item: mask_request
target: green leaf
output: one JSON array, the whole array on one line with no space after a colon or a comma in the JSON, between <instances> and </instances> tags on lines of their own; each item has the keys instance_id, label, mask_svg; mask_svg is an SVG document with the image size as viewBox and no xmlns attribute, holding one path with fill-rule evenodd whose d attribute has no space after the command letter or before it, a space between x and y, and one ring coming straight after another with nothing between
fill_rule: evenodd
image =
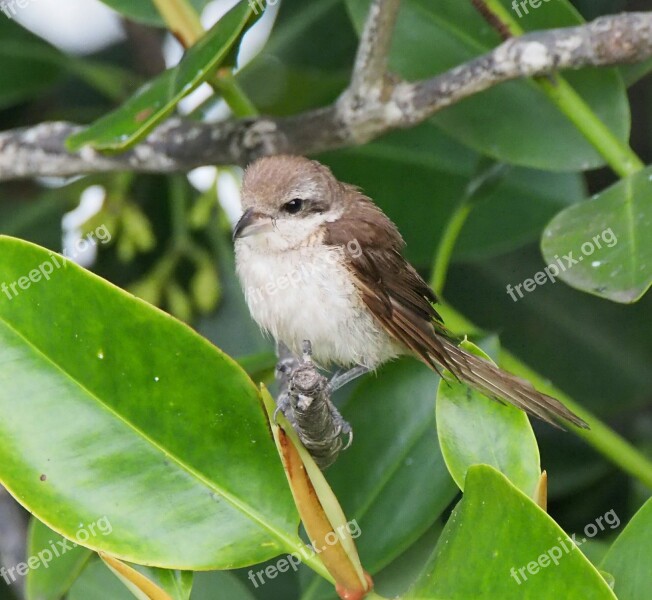
<instances>
[{"instance_id":1,"label":"green leaf","mask_svg":"<svg viewBox=\"0 0 652 600\"><path fill-rule=\"evenodd\" d=\"M652 72L652 58L647 60L633 65L622 66L620 69L624 80L628 87L632 86Z\"/></svg>"},{"instance_id":2,"label":"green leaf","mask_svg":"<svg viewBox=\"0 0 652 600\"><path fill-rule=\"evenodd\" d=\"M558 265L559 278L573 287L616 302L631 303L640 299L652 284L652 194L652 166L622 180L591 199L562 211L545 229L541 244L543 255L549 265Z\"/></svg>"},{"instance_id":3,"label":"green leaf","mask_svg":"<svg viewBox=\"0 0 652 600\"><path fill-rule=\"evenodd\" d=\"M193 600L231 600L255 600L252 584L246 585L239 580L233 573L227 572L196 573L191 598Z\"/></svg>"},{"instance_id":4,"label":"green leaf","mask_svg":"<svg viewBox=\"0 0 652 600\"><path fill-rule=\"evenodd\" d=\"M527 416L524 412L509 404L502 404L485 396L450 376L447 381L440 381L436 401L437 430L442 453L450 473L460 489L464 490L464 483L469 467L478 464L491 465L506 476L518 488L532 498L541 474L539 452L536 440ZM470 342L464 342L460 345L468 351L489 360L488 356Z\"/></svg>"},{"instance_id":5,"label":"green leaf","mask_svg":"<svg viewBox=\"0 0 652 600\"><path fill-rule=\"evenodd\" d=\"M432 599L461 600L505 600L577 598L596 600L616 598L597 570L583 555L561 528L528 497L511 484L504 476L489 466L479 465L470 468L465 483L464 497L453 512L428 565L409 593L404 596L405 600L428 600Z\"/></svg>"},{"instance_id":6,"label":"green leaf","mask_svg":"<svg viewBox=\"0 0 652 600\"><path fill-rule=\"evenodd\" d=\"M166 71L142 87L124 105L101 118L85 129L69 138L67 143L70 150L75 151L86 145L102 150L123 151L140 140L173 111L179 101L212 75L240 38L243 31L252 18L252 9L246 0L242 0L219 20L203 38L187 51L180 63L175 67Z\"/></svg>"},{"instance_id":7,"label":"green leaf","mask_svg":"<svg viewBox=\"0 0 652 600\"><path fill-rule=\"evenodd\" d=\"M652 586L652 538L650 534L652 530L652 497L643 506L634 516L613 544L600 566L615 577L615 591L620 600L644 600L649 597Z\"/></svg>"},{"instance_id":8,"label":"green leaf","mask_svg":"<svg viewBox=\"0 0 652 600\"><path fill-rule=\"evenodd\" d=\"M433 122L458 140L481 152L504 162L540 169L558 171L576 171L597 167L604 164L602 157L544 95L533 81L517 81L503 84L475 96L434 116ZM470 2L454 1L408 0L402 3L390 57L390 68L409 80L432 77L489 51L500 43L498 35L483 19ZM624 142L629 138L630 116L626 90L618 71L605 69L586 70L563 74L605 124ZM584 21L567 0L558 0L545 5L545 9L531 11L529 18L519 22L529 31L577 25ZM356 26L360 31L369 6L369 0L346 0ZM505 0L505 6L511 10L511 0Z\"/></svg>"},{"instance_id":9,"label":"green leaf","mask_svg":"<svg viewBox=\"0 0 652 600\"><path fill-rule=\"evenodd\" d=\"M127 18L139 22L150 25L162 27L167 27L152 0L139 0L135 2L132 0L101 0L106 4ZM211 0L189 0L193 7L200 13Z\"/></svg>"},{"instance_id":10,"label":"green leaf","mask_svg":"<svg viewBox=\"0 0 652 600\"><path fill-rule=\"evenodd\" d=\"M58 600L65 596L93 554L90 550L78 545L67 549L70 545L65 539L35 518L32 518L29 526L27 556L38 558L37 566L29 570L26 577L26 600Z\"/></svg>"},{"instance_id":11,"label":"green leaf","mask_svg":"<svg viewBox=\"0 0 652 600\"><path fill-rule=\"evenodd\" d=\"M7 107L43 94L46 90L60 79L65 58L57 49L0 13L0 63L2 67L0 71L0 109Z\"/></svg>"},{"instance_id":12,"label":"green leaf","mask_svg":"<svg viewBox=\"0 0 652 600\"><path fill-rule=\"evenodd\" d=\"M0 236L0 282L6 283L9 296L3 291L0 300L0 412L6 415L0 422L0 482L29 510L55 531L90 548L105 551L126 561L174 569L222 569L257 563L296 545L298 517L261 407L258 390L235 362L181 323L71 263L62 264L63 258L26 242ZM79 529L102 519L110 523L111 532L80 539ZM35 281L39 272L48 272L48 280Z\"/></svg>"}]
</instances>

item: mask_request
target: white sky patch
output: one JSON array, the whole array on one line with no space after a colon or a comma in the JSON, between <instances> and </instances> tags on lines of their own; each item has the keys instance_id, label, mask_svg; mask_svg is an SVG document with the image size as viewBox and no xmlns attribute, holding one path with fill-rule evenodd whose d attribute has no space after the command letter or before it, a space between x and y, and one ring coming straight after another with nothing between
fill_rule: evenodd
<instances>
[{"instance_id":1,"label":"white sky patch","mask_svg":"<svg viewBox=\"0 0 652 600\"><path fill-rule=\"evenodd\" d=\"M217 168L212 166L204 166L192 170L188 174L188 178L192 186L197 190L203 193L210 189L216 182Z\"/></svg>"},{"instance_id":2,"label":"white sky patch","mask_svg":"<svg viewBox=\"0 0 652 600\"><path fill-rule=\"evenodd\" d=\"M242 214L240 191L242 172L238 168L238 177L234 175L233 170L223 170L219 172L217 182L217 188L219 201L226 214L226 216L233 227Z\"/></svg>"},{"instance_id":3,"label":"white sky patch","mask_svg":"<svg viewBox=\"0 0 652 600\"><path fill-rule=\"evenodd\" d=\"M213 90L208 83L204 82L195 90L181 100L177 106L180 113L186 115L192 112L213 95Z\"/></svg>"},{"instance_id":4,"label":"white sky patch","mask_svg":"<svg viewBox=\"0 0 652 600\"><path fill-rule=\"evenodd\" d=\"M65 255L71 260L85 267L89 267L95 262L97 254L97 248L95 244L87 244L84 252L78 252L78 243L82 238L81 226L85 223L102 209L106 196L106 189L99 185L91 185L82 192L79 205L74 209L63 216L62 221L62 244Z\"/></svg>"},{"instance_id":5,"label":"white sky patch","mask_svg":"<svg viewBox=\"0 0 652 600\"><path fill-rule=\"evenodd\" d=\"M25 27L63 50L75 54L90 54L125 38L119 15L98 0L31 0L25 7L16 9L15 19Z\"/></svg>"}]
</instances>

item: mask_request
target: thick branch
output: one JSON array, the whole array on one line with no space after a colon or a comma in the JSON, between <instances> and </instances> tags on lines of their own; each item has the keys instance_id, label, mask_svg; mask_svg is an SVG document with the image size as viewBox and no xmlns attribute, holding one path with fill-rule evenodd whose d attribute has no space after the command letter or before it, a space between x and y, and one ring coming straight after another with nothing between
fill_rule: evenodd
<instances>
[{"instance_id":1,"label":"thick branch","mask_svg":"<svg viewBox=\"0 0 652 600\"><path fill-rule=\"evenodd\" d=\"M277 345L277 353L279 360L276 370L276 378L279 384L279 392L276 400L278 408L290 422L302 443L322 470L334 463L344 446L341 435L345 425L348 435L352 435L350 428L341 418L330 397L331 393L327 379L321 374L311 358L311 346L309 341L304 341L304 356L300 359L294 356L282 342Z\"/></svg>"},{"instance_id":2,"label":"thick branch","mask_svg":"<svg viewBox=\"0 0 652 600\"><path fill-rule=\"evenodd\" d=\"M578 27L537 32L508 40L490 52L431 79L412 83L385 84L385 93L380 97L360 97L351 87L331 106L285 118L255 118L212 124L203 124L172 119L161 126L133 150L119 155L107 156L88 149L72 155L65 150L64 139L80 127L66 123L46 123L30 128L10 131L0 134L0 180L46 175L62 176L83 173L129 170L141 172L164 172L183 171L205 164L246 164L260 155L281 153L310 154L326 150L362 144L390 130L415 125L442 109L503 82L519 78L548 74L557 70L634 63L652 57L652 12L608 16ZM370 51L375 58L366 64L379 64L377 55ZM393 5L387 0L378 4ZM387 48L384 41L379 47Z\"/></svg>"}]
</instances>

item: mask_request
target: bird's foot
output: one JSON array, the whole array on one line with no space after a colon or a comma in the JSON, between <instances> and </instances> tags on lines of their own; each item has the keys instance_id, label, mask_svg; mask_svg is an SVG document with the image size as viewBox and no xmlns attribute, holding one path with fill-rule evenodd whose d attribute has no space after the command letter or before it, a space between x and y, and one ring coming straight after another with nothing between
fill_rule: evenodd
<instances>
[{"instance_id":1,"label":"bird's foot","mask_svg":"<svg viewBox=\"0 0 652 600\"><path fill-rule=\"evenodd\" d=\"M328 385L328 389L329 393L333 393L345 385L353 381L363 375L371 371L370 368L362 365L358 365L345 371L336 373L331 379Z\"/></svg>"},{"instance_id":2,"label":"bird's foot","mask_svg":"<svg viewBox=\"0 0 652 600\"><path fill-rule=\"evenodd\" d=\"M353 439L353 431L351 425L346 421L333 403L329 400L329 407L332 420L335 430L331 442L343 435L349 436L346 445L341 449L346 450L351 446Z\"/></svg>"}]
</instances>

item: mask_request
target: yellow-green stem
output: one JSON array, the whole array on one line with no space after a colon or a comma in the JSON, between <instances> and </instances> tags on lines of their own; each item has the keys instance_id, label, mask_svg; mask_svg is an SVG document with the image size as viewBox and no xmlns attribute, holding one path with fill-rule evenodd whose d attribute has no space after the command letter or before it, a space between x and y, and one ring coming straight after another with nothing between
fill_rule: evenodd
<instances>
[{"instance_id":1,"label":"yellow-green stem","mask_svg":"<svg viewBox=\"0 0 652 600\"><path fill-rule=\"evenodd\" d=\"M222 69L213 80L213 84L215 89L220 92L225 101L236 117L250 117L259 115L258 110L239 85L232 72L227 69Z\"/></svg>"},{"instance_id":2,"label":"yellow-green stem","mask_svg":"<svg viewBox=\"0 0 652 600\"><path fill-rule=\"evenodd\" d=\"M637 172L644 168L644 164L627 143L620 140L599 118L591 108L562 76L555 74L553 80L543 77L534 79L538 86L557 107L573 124L601 155L612 169L621 177L625 177ZM512 36L519 36L526 32L523 29L509 12L498 0L484 0L486 5L505 26Z\"/></svg>"},{"instance_id":3,"label":"yellow-green stem","mask_svg":"<svg viewBox=\"0 0 652 600\"><path fill-rule=\"evenodd\" d=\"M472 204L465 199L459 203L447 224L440 240L436 254L431 285L437 296L442 295L445 285L448 269L456 241L472 209Z\"/></svg>"},{"instance_id":4,"label":"yellow-green stem","mask_svg":"<svg viewBox=\"0 0 652 600\"><path fill-rule=\"evenodd\" d=\"M201 23L200 18L192 5L186 0L153 0L154 5L170 30L186 48L191 47L196 41L202 37L205 31Z\"/></svg>"},{"instance_id":5,"label":"yellow-green stem","mask_svg":"<svg viewBox=\"0 0 652 600\"><path fill-rule=\"evenodd\" d=\"M538 78L536 82L546 95L558 108L576 127L600 154L614 171L621 177L627 177L643 169L645 165L629 146L627 143L621 141L595 114L591 108L585 101L565 79L556 75L552 79L546 78Z\"/></svg>"}]
</instances>

